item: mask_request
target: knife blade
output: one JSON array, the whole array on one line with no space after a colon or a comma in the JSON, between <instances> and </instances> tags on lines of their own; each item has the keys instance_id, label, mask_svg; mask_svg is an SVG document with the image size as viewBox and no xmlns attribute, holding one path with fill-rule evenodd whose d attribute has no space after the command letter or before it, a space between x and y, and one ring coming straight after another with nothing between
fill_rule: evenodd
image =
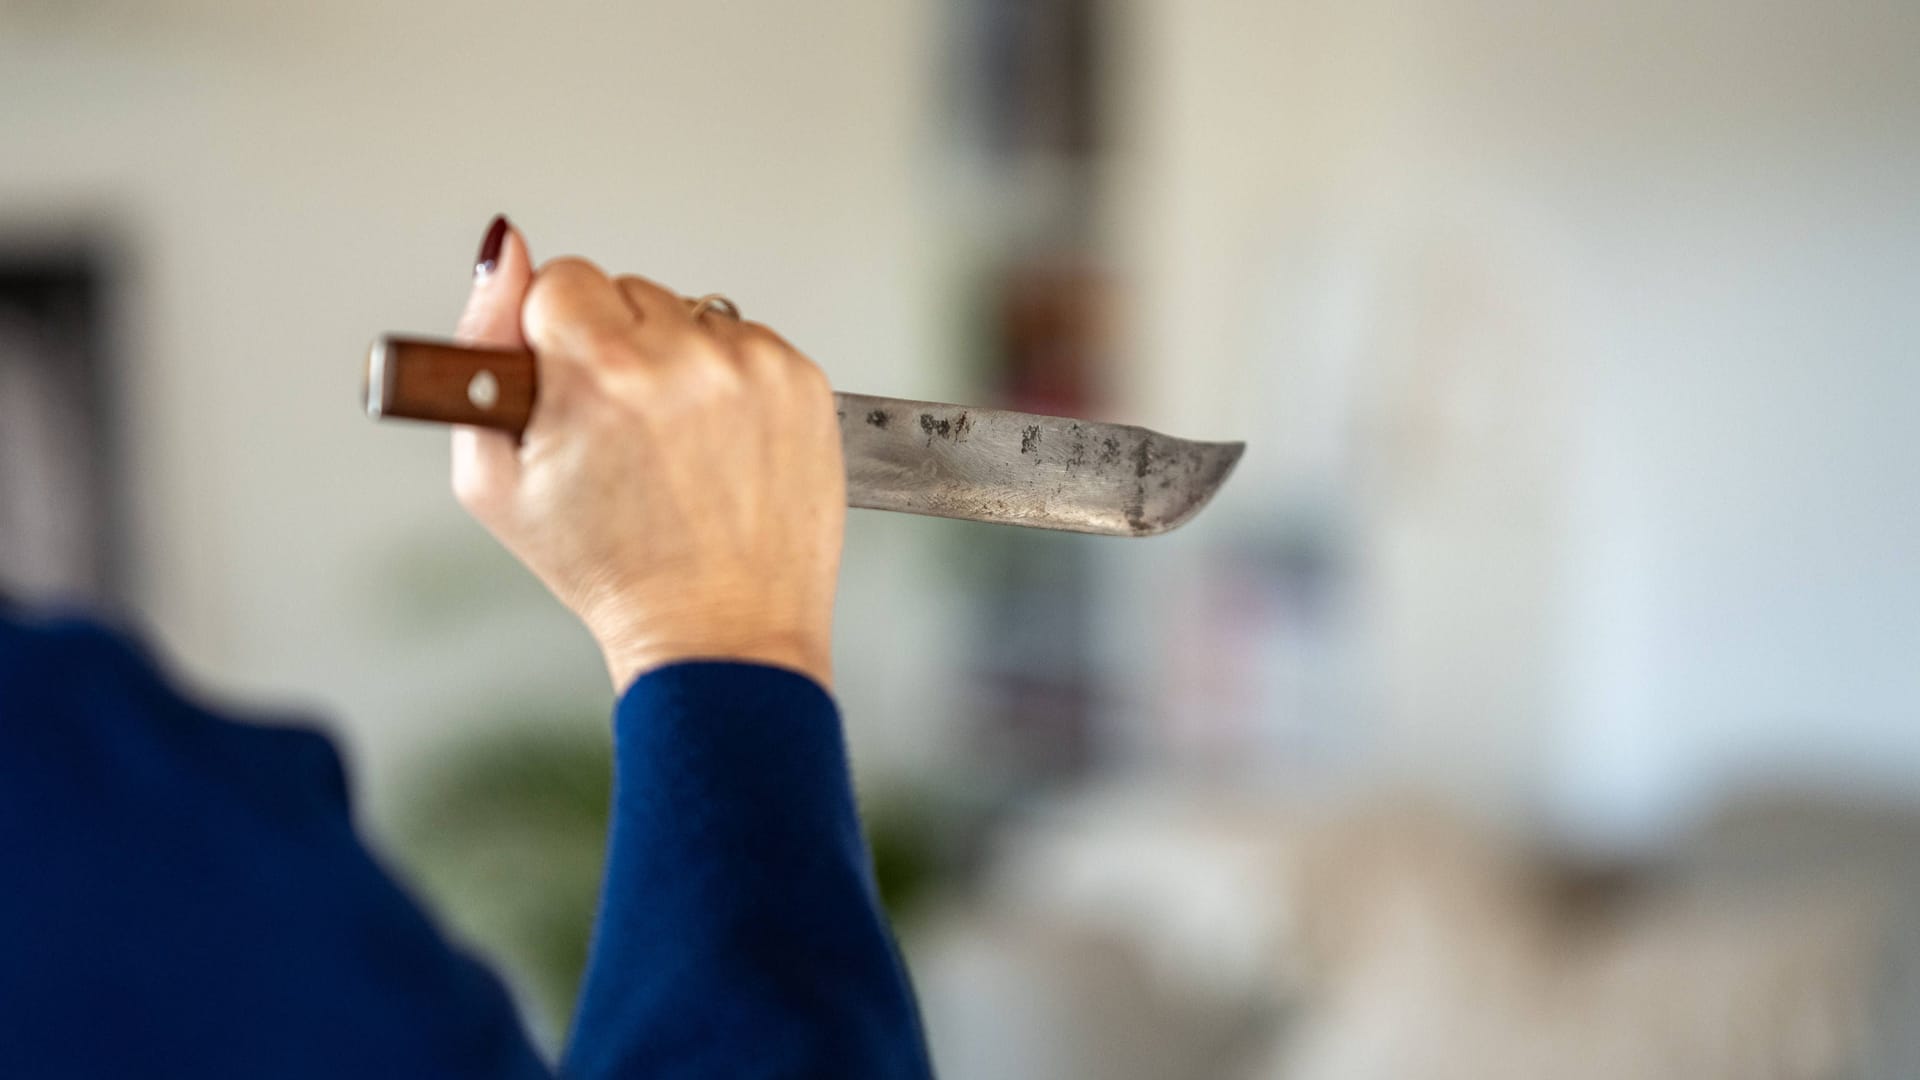
<instances>
[{"instance_id":1,"label":"knife blade","mask_svg":"<svg viewBox=\"0 0 1920 1080\"><path fill-rule=\"evenodd\" d=\"M1190 521L1220 488L1244 452L1244 442L1194 442L1138 427L1011 411L842 393L835 394L847 473L848 506L1091 534L1138 537L1162 534ZM365 405L370 417L476 425L519 434L525 430L537 397L537 361L525 350L479 349L411 337L387 336L373 344L368 357Z\"/></svg>"}]
</instances>

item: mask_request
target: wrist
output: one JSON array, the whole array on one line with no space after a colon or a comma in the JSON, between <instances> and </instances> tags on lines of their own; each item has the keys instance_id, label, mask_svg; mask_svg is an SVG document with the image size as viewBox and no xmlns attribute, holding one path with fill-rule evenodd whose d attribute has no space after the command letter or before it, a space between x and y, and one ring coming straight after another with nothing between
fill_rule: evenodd
<instances>
[{"instance_id":1,"label":"wrist","mask_svg":"<svg viewBox=\"0 0 1920 1080\"><path fill-rule=\"evenodd\" d=\"M640 635L627 632L596 634L616 695L623 695L640 676L671 664L695 661L718 661L761 664L788 669L811 678L830 692L832 688L830 647L825 644L824 636L771 632L682 633L674 635Z\"/></svg>"}]
</instances>

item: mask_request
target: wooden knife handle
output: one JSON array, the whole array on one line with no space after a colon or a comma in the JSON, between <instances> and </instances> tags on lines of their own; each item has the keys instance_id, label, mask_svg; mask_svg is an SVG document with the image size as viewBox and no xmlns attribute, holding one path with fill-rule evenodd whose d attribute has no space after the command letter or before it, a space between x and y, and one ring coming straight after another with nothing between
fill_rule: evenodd
<instances>
[{"instance_id":1,"label":"wooden knife handle","mask_svg":"<svg viewBox=\"0 0 1920 1080\"><path fill-rule=\"evenodd\" d=\"M518 435L525 431L537 394L535 357L528 351L471 348L441 341L389 336L378 340L369 351L366 386L366 410L374 419L397 418L492 428Z\"/></svg>"}]
</instances>

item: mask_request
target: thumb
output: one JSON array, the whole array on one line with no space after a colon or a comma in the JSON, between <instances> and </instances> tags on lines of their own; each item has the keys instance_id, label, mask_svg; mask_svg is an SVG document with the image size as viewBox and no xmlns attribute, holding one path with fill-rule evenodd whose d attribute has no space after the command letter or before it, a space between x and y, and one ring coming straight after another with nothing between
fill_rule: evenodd
<instances>
[{"instance_id":1,"label":"thumb","mask_svg":"<svg viewBox=\"0 0 1920 1080\"><path fill-rule=\"evenodd\" d=\"M520 331L521 306L532 277L531 264L524 240L504 215L498 215L492 221L482 243L474 268L474 279L468 300L454 335L462 344L501 348L524 348L525 344Z\"/></svg>"},{"instance_id":2,"label":"thumb","mask_svg":"<svg viewBox=\"0 0 1920 1080\"><path fill-rule=\"evenodd\" d=\"M532 278L530 257L523 238L503 214L494 218L484 237L474 269L474 282L454 335L461 344L501 348L526 348L520 329L521 307ZM518 484L519 466L516 439L505 432L458 425L452 434L452 485L457 497L474 515L485 517L487 507Z\"/></svg>"}]
</instances>

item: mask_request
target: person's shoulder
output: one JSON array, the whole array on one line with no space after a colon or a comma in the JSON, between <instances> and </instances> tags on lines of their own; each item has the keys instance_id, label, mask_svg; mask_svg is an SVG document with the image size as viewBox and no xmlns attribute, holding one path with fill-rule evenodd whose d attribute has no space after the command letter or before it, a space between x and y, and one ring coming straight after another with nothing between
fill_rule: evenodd
<instances>
[{"instance_id":1,"label":"person's shoulder","mask_svg":"<svg viewBox=\"0 0 1920 1080\"><path fill-rule=\"evenodd\" d=\"M133 636L95 617L69 611L49 610L26 612L16 609L0 613L0 737L19 733L22 723L38 728L49 724L73 737L103 721L162 705L172 697L156 666Z\"/></svg>"},{"instance_id":2,"label":"person's shoulder","mask_svg":"<svg viewBox=\"0 0 1920 1080\"><path fill-rule=\"evenodd\" d=\"M105 666L129 672L151 671L152 663L132 636L95 618L69 611L32 612L10 609L0 611L0 687L27 684L47 685L51 676L82 667L98 674Z\"/></svg>"},{"instance_id":3,"label":"person's shoulder","mask_svg":"<svg viewBox=\"0 0 1920 1080\"><path fill-rule=\"evenodd\" d=\"M221 776L227 786L268 807L290 802L333 809L347 802L348 785L342 760L328 737L289 714L236 715L207 705L177 687L163 662L133 633L92 615L67 612L24 613L0 611L0 752L30 748L38 752L87 753L92 746L102 762L144 761L150 770L165 762L183 768L189 760L201 776Z\"/></svg>"}]
</instances>

